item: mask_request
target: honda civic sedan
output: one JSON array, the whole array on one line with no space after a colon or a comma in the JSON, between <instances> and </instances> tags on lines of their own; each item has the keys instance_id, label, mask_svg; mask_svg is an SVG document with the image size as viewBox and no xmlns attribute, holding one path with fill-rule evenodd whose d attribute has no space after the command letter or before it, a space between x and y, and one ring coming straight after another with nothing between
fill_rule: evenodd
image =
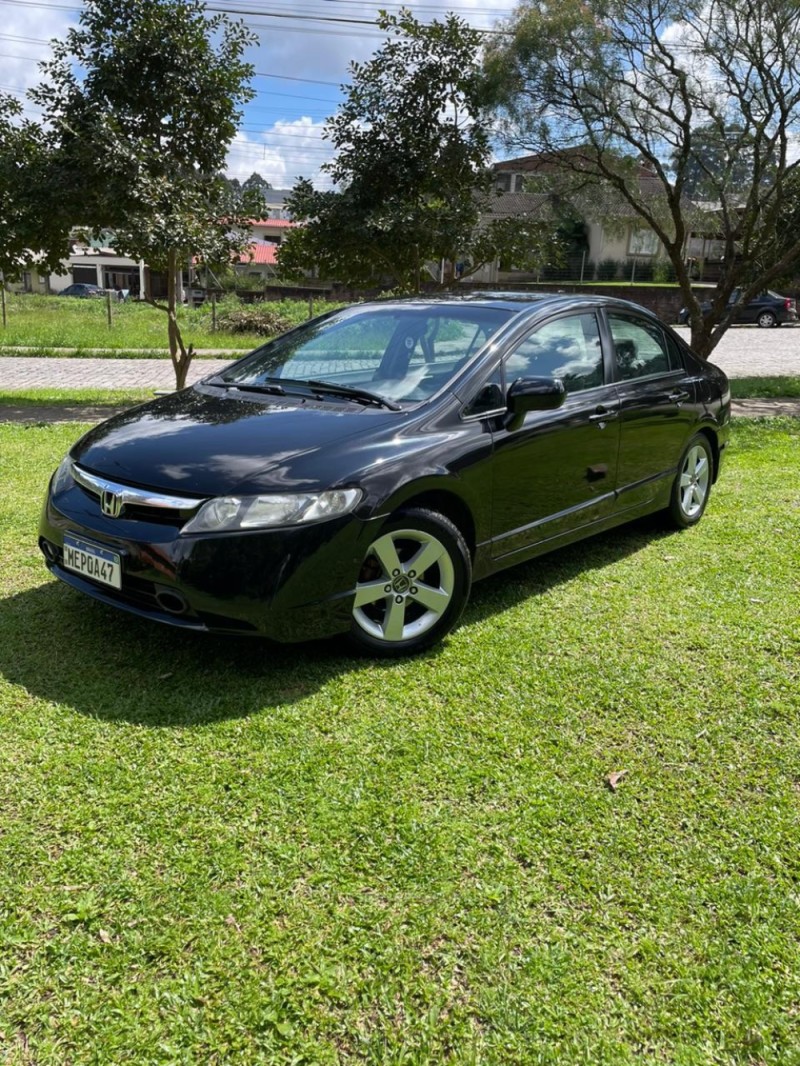
<instances>
[{"instance_id":1,"label":"honda civic sedan","mask_svg":"<svg viewBox=\"0 0 800 1066\"><path fill-rule=\"evenodd\" d=\"M291 331L193 386L115 416L78 439L53 476L42 513L39 543L49 570L63 582L103 603L185 629L255 635L291 642L345 633L361 649L385 657L418 652L440 639L457 623L475 581L517 563L651 512L661 512L675 528L691 527L703 517L730 432L730 391L721 370L695 357L683 341L644 308L600 297L483 295L377 302L334 311Z\"/></svg>"},{"instance_id":2,"label":"honda civic sedan","mask_svg":"<svg viewBox=\"0 0 800 1066\"><path fill-rule=\"evenodd\" d=\"M728 300L728 307L734 307L733 322L737 324L755 324L763 328L770 328L785 324L795 324L798 319L796 301L790 297L786 297L774 292L766 291L754 297L747 303L739 304L740 290L735 289ZM684 307L680 310L678 318L679 324L684 325L689 324L689 309ZM711 312L711 302L707 300L700 304L704 316Z\"/></svg>"}]
</instances>

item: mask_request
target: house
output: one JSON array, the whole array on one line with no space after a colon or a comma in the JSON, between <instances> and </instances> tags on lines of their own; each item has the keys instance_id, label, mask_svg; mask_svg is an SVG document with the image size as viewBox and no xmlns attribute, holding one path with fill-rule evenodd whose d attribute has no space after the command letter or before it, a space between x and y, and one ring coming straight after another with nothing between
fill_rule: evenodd
<instances>
[{"instance_id":1,"label":"house","mask_svg":"<svg viewBox=\"0 0 800 1066\"><path fill-rule=\"evenodd\" d=\"M277 250L288 231L298 224L285 218L270 217L266 219L250 220L250 226L254 240L248 249L244 251L234 267L236 275L245 275L252 278L260 278L265 281L275 276L277 269Z\"/></svg>"},{"instance_id":2,"label":"house","mask_svg":"<svg viewBox=\"0 0 800 1066\"><path fill-rule=\"evenodd\" d=\"M654 232L646 227L628 204L594 183L575 199L581 204L587 244L578 264L571 264L570 275L579 280L590 263L595 267L607 261L627 265L635 262L642 273L659 261L666 263L666 252ZM507 217L511 215L539 215L551 222L555 216L551 205L558 194L557 185L552 182L553 177L565 171L564 159L545 155L529 155L493 164L493 173L496 196L491 202L486 217ZM513 264L496 263L486 265L473 275L471 280L493 283L533 280L539 280L538 276L515 269ZM644 165L639 165L637 177L643 192L655 196L662 195L662 186L656 175ZM580 172L580 149L574 149L568 165L570 175ZM548 187L548 191L536 191L537 178L546 180L537 184Z\"/></svg>"},{"instance_id":3,"label":"house","mask_svg":"<svg viewBox=\"0 0 800 1066\"><path fill-rule=\"evenodd\" d=\"M147 291L157 298L166 296L166 280L158 271L151 271L144 261L136 261L118 254L113 247L113 234L105 233L98 239L86 240L76 232L70 242L63 264L65 270L63 274L39 274L34 267L24 273L18 283L8 286L15 292L58 293L73 283L90 283L104 289L127 293L133 299L143 298ZM237 274L250 274L267 278L274 275L277 264L275 253L288 229L297 224L283 217L248 220L254 240L249 251L244 253L234 267ZM192 280L187 269L183 283L188 287ZM273 209L280 216L285 210L280 204Z\"/></svg>"}]
</instances>

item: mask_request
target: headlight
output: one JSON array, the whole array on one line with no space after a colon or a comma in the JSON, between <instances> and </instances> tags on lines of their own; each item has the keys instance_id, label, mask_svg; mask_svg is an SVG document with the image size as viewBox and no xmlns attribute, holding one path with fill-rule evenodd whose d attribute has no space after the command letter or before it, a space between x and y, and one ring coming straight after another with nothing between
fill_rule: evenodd
<instances>
[{"instance_id":1,"label":"headlight","mask_svg":"<svg viewBox=\"0 0 800 1066\"><path fill-rule=\"evenodd\" d=\"M182 533L223 532L298 525L318 522L344 515L352 511L362 497L362 491L356 488L330 490L316 493L272 494L268 495L219 497L206 502L183 528Z\"/></svg>"},{"instance_id":2,"label":"headlight","mask_svg":"<svg viewBox=\"0 0 800 1066\"><path fill-rule=\"evenodd\" d=\"M62 461L53 476L51 483L51 493L55 494L69 488L72 482L72 460L68 454Z\"/></svg>"}]
</instances>

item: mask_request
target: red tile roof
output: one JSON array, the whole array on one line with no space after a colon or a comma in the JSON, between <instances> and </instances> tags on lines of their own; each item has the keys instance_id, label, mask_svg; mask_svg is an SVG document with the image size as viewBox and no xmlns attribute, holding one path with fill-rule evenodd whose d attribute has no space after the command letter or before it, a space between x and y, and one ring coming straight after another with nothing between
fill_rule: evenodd
<instances>
[{"instance_id":1,"label":"red tile roof","mask_svg":"<svg viewBox=\"0 0 800 1066\"><path fill-rule=\"evenodd\" d=\"M270 218L266 219L249 219L248 224L252 226L271 226L281 228L293 227L297 225L294 221L280 218Z\"/></svg>"},{"instance_id":2,"label":"red tile roof","mask_svg":"<svg viewBox=\"0 0 800 1066\"><path fill-rule=\"evenodd\" d=\"M251 244L248 249L243 252L240 257L239 262L245 264L277 265L277 260L276 255L277 245L273 243L262 241L256 241Z\"/></svg>"}]
</instances>

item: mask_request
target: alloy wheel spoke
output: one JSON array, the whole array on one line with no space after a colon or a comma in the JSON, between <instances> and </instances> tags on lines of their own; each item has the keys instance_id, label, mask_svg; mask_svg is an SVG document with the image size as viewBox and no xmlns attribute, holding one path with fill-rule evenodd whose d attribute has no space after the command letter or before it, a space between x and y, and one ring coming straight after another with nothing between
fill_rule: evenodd
<instances>
[{"instance_id":1,"label":"alloy wheel spoke","mask_svg":"<svg viewBox=\"0 0 800 1066\"><path fill-rule=\"evenodd\" d=\"M416 584L417 591L413 599L437 614L442 614L450 602L451 596L446 592L428 585Z\"/></svg>"},{"instance_id":2,"label":"alloy wheel spoke","mask_svg":"<svg viewBox=\"0 0 800 1066\"><path fill-rule=\"evenodd\" d=\"M360 583L356 587L354 606L360 607L377 602L387 596L385 589L387 583L383 580Z\"/></svg>"},{"instance_id":3,"label":"alloy wheel spoke","mask_svg":"<svg viewBox=\"0 0 800 1066\"><path fill-rule=\"evenodd\" d=\"M402 568L393 539L391 534L386 534L375 541L372 546L372 550L377 557L383 568L386 575L391 577L395 571L402 572Z\"/></svg>"},{"instance_id":4,"label":"alloy wheel spoke","mask_svg":"<svg viewBox=\"0 0 800 1066\"><path fill-rule=\"evenodd\" d=\"M383 635L386 640L398 641L402 639L405 622L406 601L402 600L398 603L393 597L388 601L385 617L382 628Z\"/></svg>"},{"instance_id":5,"label":"alloy wheel spoke","mask_svg":"<svg viewBox=\"0 0 800 1066\"><path fill-rule=\"evenodd\" d=\"M422 545L420 549L408 563L406 569L406 573L412 570L418 575L422 575L444 555L445 551L444 547L439 541L431 539Z\"/></svg>"}]
</instances>

